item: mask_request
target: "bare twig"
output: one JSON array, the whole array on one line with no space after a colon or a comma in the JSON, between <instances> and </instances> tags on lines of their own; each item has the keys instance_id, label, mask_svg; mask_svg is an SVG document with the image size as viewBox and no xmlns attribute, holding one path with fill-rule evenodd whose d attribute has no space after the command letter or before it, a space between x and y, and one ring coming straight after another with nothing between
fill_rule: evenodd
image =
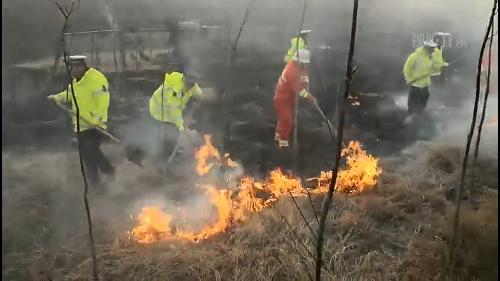
<instances>
[{"instance_id":1,"label":"bare twig","mask_svg":"<svg viewBox=\"0 0 500 281\"><path fill-rule=\"evenodd\" d=\"M343 101L338 105L340 106L338 130L336 146L336 152L334 165L332 171L332 179L331 179L328 191L323 201L322 209L319 226L316 253L315 280L320 281L321 279L322 255L324 239L323 237L326 223L326 219L331 205L333 194L336 185L338 169L340 160L344 125L345 121L346 103L349 97L353 73L353 59L355 43L357 20L358 0L354 0L352 23L351 30L350 47L347 61L346 78L345 82L346 86L344 94Z\"/></svg>"},{"instance_id":2,"label":"bare twig","mask_svg":"<svg viewBox=\"0 0 500 281\"><path fill-rule=\"evenodd\" d=\"M312 236L316 240L317 238L313 230L308 222L301 209L297 203L293 195L289 190L288 192L291 198L294 203L295 206L299 212L303 220L310 231Z\"/></svg>"},{"instance_id":3,"label":"bare twig","mask_svg":"<svg viewBox=\"0 0 500 281\"><path fill-rule=\"evenodd\" d=\"M491 63L492 48L493 40L493 36L491 36L489 40L488 59L488 64L486 82L486 87L484 97L480 122L478 128L475 146L474 152L474 156L472 165L471 169L471 181L469 189L472 198L474 186L474 168L475 168L478 156L481 137L482 130L485 119L487 103L490 89ZM494 30L494 21L491 28L490 35Z\"/></svg>"},{"instance_id":4,"label":"bare twig","mask_svg":"<svg viewBox=\"0 0 500 281\"><path fill-rule=\"evenodd\" d=\"M280 217L286 224L292 232L296 238L308 253L311 257L315 257L314 256L304 243L300 238L300 237L290 224L288 220L286 218L277 208L272 205L271 206L271 207ZM316 245L312 240L312 244L316 247Z\"/></svg>"},{"instance_id":5,"label":"bare twig","mask_svg":"<svg viewBox=\"0 0 500 281\"><path fill-rule=\"evenodd\" d=\"M481 68L482 60L487 41L488 36L493 25L495 12L497 8L498 0L494 0L493 6L486 33L481 46L477 69L476 80L476 89L473 112L470 128L467 137L466 145L462 163L461 176L460 185L456 192L456 205L455 209L452 233L448 255L448 258L450 262L450 267L452 274L454 271L455 261L456 243L459 236L459 225L460 217L461 199L465 184L465 180L469 153L475 127L480 95L480 88Z\"/></svg>"},{"instance_id":6,"label":"bare twig","mask_svg":"<svg viewBox=\"0 0 500 281\"><path fill-rule=\"evenodd\" d=\"M81 171L82 176L84 184L84 192L83 196L88 227L89 234L90 244L93 266L93 274L94 280L99 280L97 268L97 263L93 233L92 226L92 221L89 204L87 196L88 190L88 184L85 170L82 157L82 148L80 138L80 111L79 107L74 90L73 77L69 63L69 52L66 47L64 36L62 37L64 60L68 77L69 80L72 98L72 102L74 103L76 111L76 120L77 134L78 148L79 160ZM56 4L59 9L65 20L63 26L62 31L63 36L66 30L75 4L72 0L70 8L65 5Z\"/></svg>"},{"instance_id":7,"label":"bare twig","mask_svg":"<svg viewBox=\"0 0 500 281\"><path fill-rule=\"evenodd\" d=\"M236 51L239 40L240 37L243 30L243 28L246 24L251 7L252 7L255 0L250 0L246 9L245 10L242 22L241 23L239 30L237 34L234 42L232 45L232 55L233 53L233 56Z\"/></svg>"},{"instance_id":8,"label":"bare twig","mask_svg":"<svg viewBox=\"0 0 500 281\"><path fill-rule=\"evenodd\" d=\"M316 210L313 203L308 189L306 188L304 188L307 194L309 202L311 206L311 210L312 209L316 220L319 225L319 221Z\"/></svg>"},{"instance_id":9,"label":"bare twig","mask_svg":"<svg viewBox=\"0 0 500 281\"><path fill-rule=\"evenodd\" d=\"M291 240L295 245L295 250L302 255L302 254L297 248L297 243L301 243L299 244L305 249L312 261L314 260L314 256L312 252L311 252L300 238L296 231L294 230L284 215L276 208L272 205L270 207L276 212L281 219L286 224L289 229L294 235L297 240L297 242L293 241L295 240ZM324 270L328 272L330 274L332 274L328 268L327 269L326 265L322 264ZM313 246L315 246L314 242L312 242Z\"/></svg>"}]
</instances>

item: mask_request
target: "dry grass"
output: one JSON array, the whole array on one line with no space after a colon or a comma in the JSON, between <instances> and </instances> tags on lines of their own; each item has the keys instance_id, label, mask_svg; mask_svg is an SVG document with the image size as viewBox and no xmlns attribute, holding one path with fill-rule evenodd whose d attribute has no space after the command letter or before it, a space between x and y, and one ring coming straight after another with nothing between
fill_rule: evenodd
<instances>
[{"instance_id":1,"label":"dry grass","mask_svg":"<svg viewBox=\"0 0 500 281\"><path fill-rule=\"evenodd\" d=\"M313 259L308 252L314 253L314 239L290 198L283 198L274 207L285 216L300 238L300 242L274 210L269 208L241 223L235 225L225 233L197 244L175 241L145 247L131 243L123 235L123 223L116 222L117 216L127 216L127 211L119 207L127 197L135 198L143 192L159 192L154 189L167 183L150 172L137 170L125 162L118 166L118 173L125 173L126 177L113 183L111 192L103 197L93 199L98 246L99 270L103 280L307 280L314 269ZM356 196L334 194L333 209L328 218L325 247L325 280L444 280L448 278L446 257L451 205L445 198L446 185L440 173L449 173L426 165L417 165L421 159L406 160L408 166L385 164L380 183L374 191ZM60 162L62 155L46 155L35 158L15 158L2 168L10 174L10 180L16 183L16 192L4 182L3 203L9 207L4 215L3 235L11 244L3 254L3 280L46 280L39 276L49 276L54 280L91 280L85 226L78 187L64 183L54 175L50 166L43 164ZM487 196L475 210L465 207L461 228L463 233L459 256L460 280L493 280L497 275L498 232L497 217L498 203L497 194ZM313 230L318 227L307 198L297 198L298 202ZM323 196L313 196L314 207L318 210ZM62 193L71 204L56 204L62 196L53 193ZM53 213L61 212L73 219L64 221ZM439 159L446 159L447 152L439 152ZM445 160L437 167L450 167ZM12 209L19 210L14 217ZM412 171L413 176L403 171Z\"/></svg>"}]
</instances>

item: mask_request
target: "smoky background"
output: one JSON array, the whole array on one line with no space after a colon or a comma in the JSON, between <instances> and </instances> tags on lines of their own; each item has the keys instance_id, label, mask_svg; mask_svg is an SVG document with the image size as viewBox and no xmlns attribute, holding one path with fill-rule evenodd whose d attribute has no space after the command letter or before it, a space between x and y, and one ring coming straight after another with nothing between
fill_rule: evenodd
<instances>
[{"instance_id":1,"label":"smoky background","mask_svg":"<svg viewBox=\"0 0 500 281\"><path fill-rule=\"evenodd\" d=\"M11 65L45 59L52 60L57 52L63 20L52 0L18 0L2 2L2 122L9 130L3 131L10 140L3 142L2 164L2 254L27 251L49 245L54 250L64 247L85 250L86 228L81 195L83 188L74 146L68 144L72 127L63 125L69 121L45 101L45 96L63 90L64 79L47 87L28 75L12 75ZM216 31L186 30L180 37L180 46L187 58L190 69L204 79L205 85L220 95L219 83L226 83L225 98L235 112L241 112L238 122L250 121L254 115L272 119L274 84L282 69L281 63L290 43L290 38L298 31L303 2L294 0L254 0L238 45L236 71L231 76L224 71L225 59L240 26L245 10L251 1L148 0L138 1L119 0L99 1L82 1L70 25L70 31L119 28L126 29L141 27L163 28L167 21L183 21L198 20L201 25L222 27ZM360 3L355 59L359 69L354 81L354 91L387 93L395 97L398 105L404 111L407 90L402 75L403 64L414 48L437 31L452 32L453 44L444 50L444 58L448 61L467 55L450 68L451 77L447 85L432 85L429 110L445 113L435 140L463 146L472 113L472 102L480 41L484 34L491 1L477 0L416 1L368 0ZM205 222L200 215L212 210L203 194L192 192L197 182L193 177L193 161L188 153L175 167L177 175L185 180L181 183L171 182L154 173L154 164L148 162L142 170L123 160L119 148L106 145L105 152L117 167L117 177L109 186L109 190L104 196L94 196L91 203L98 244L116 240L116 234L129 230L134 221L129 216L147 204L161 204L165 209L174 208L175 202L182 199L192 214L195 229ZM308 43L314 56L311 67L311 89L332 116L335 93L342 91L349 40L352 6L350 1L309 0L303 29L313 29ZM115 101L135 99L132 110L136 113L134 121L112 120L113 130L126 141L136 137L154 153L159 148L147 124L147 99L160 84L162 75L152 73L153 81L133 90L123 87L115 90L116 76L110 76L112 101L111 110L116 110ZM214 133L215 147L219 146L224 131L223 124L213 122L208 113L202 111L197 117L200 129L197 145L202 143L201 135L206 132ZM498 156L497 127L484 130L481 152ZM72 53L89 54L90 39L80 38L71 42ZM145 41L151 43L152 53L164 46L169 37L159 34ZM497 95L490 92L487 119L498 112ZM103 36L100 47L103 52L112 50L112 39ZM37 127L40 121L54 121L56 125L50 130ZM24 128L16 128L13 123L26 124ZM11 86L13 79L16 83L15 94ZM240 94L248 91L243 103ZM246 173L244 164L239 173ZM317 81L321 75L323 86ZM239 152L248 148L243 144ZM242 164L242 156L235 159ZM245 73L235 78L235 73ZM146 42L145 54L149 47Z\"/></svg>"}]
</instances>

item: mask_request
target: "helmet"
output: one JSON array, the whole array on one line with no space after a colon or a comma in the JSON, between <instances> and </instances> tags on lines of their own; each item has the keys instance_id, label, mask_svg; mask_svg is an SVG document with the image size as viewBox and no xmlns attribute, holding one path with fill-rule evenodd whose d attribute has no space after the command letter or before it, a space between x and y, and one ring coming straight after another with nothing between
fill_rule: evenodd
<instances>
[{"instance_id":1,"label":"helmet","mask_svg":"<svg viewBox=\"0 0 500 281\"><path fill-rule=\"evenodd\" d=\"M174 72L169 73L165 74L165 83L170 87L176 92L180 92L182 90L184 81L184 76L182 73L174 71Z\"/></svg>"},{"instance_id":2,"label":"helmet","mask_svg":"<svg viewBox=\"0 0 500 281\"><path fill-rule=\"evenodd\" d=\"M298 60L297 58L297 54L294 59L294 60L302 63L310 63L310 52L306 49L299 49L298 52Z\"/></svg>"},{"instance_id":3,"label":"helmet","mask_svg":"<svg viewBox=\"0 0 500 281\"><path fill-rule=\"evenodd\" d=\"M86 56L82 55L72 55L68 57L68 59L70 64L78 64L85 63L87 58ZM63 56L62 59L65 59Z\"/></svg>"},{"instance_id":4,"label":"helmet","mask_svg":"<svg viewBox=\"0 0 500 281\"><path fill-rule=\"evenodd\" d=\"M424 41L423 45L425 46L423 47L429 47L434 48L439 46L433 41Z\"/></svg>"},{"instance_id":5,"label":"helmet","mask_svg":"<svg viewBox=\"0 0 500 281\"><path fill-rule=\"evenodd\" d=\"M301 30L299 33L300 36L308 35L311 31L312 30Z\"/></svg>"}]
</instances>

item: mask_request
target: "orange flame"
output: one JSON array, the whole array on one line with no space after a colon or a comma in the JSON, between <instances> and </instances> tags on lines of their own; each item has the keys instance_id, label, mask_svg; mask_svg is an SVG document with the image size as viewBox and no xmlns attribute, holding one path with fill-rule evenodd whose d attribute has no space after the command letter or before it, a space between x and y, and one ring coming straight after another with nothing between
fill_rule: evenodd
<instances>
[{"instance_id":1,"label":"orange flame","mask_svg":"<svg viewBox=\"0 0 500 281\"><path fill-rule=\"evenodd\" d=\"M377 182L378 177L382 170L378 166L378 159L366 153L359 142L355 141L351 141L346 148L342 149L341 156L346 158L348 169L338 171L336 186L335 190L341 192L349 194L354 194L362 192L372 188ZM318 180L319 189L326 191L328 188L332 175L331 171L329 172L322 172Z\"/></svg>"},{"instance_id":2,"label":"orange flame","mask_svg":"<svg viewBox=\"0 0 500 281\"><path fill-rule=\"evenodd\" d=\"M229 190L218 190L212 186L205 186L205 192L208 197L210 202L216 209L217 213L217 217L215 222L204 227L199 231L185 230L180 230L175 234L179 238L194 241L206 239L218 233L225 231L229 226L231 222L231 216L232 202L230 196Z\"/></svg>"},{"instance_id":3,"label":"orange flame","mask_svg":"<svg viewBox=\"0 0 500 281\"><path fill-rule=\"evenodd\" d=\"M214 165L225 165L231 167L237 167L238 165L237 163L230 159L229 154L225 152L224 156L223 163L222 163L220 155L218 149L214 147L211 141L211 135L204 135L205 144L197 150L195 151L194 155L197 162L196 168L198 175L203 176L207 174L212 169Z\"/></svg>"},{"instance_id":4,"label":"orange flame","mask_svg":"<svg viewBox=\"0 0 500 281\"><path fill-rule=\"evenodd\" d=\"M149 207L144 207L139 215L139 220L140 224L131 231L131 234L136 241L140 243L148 243L154 241L159 241L164 240L168 237L171 230L170 225L172 220L172 216L164 212L157 206L153 206Z\"/></svg>"},{"instance_id":5,"label":"orange flame","mask_svg":"<svg viewBox=\"0 0 500 281\"><path fill-rule=\"evenodd\" d=\"M227 231L234 222L242 222L248 219L251 214L256 213L275 202L285 195L291 193L295 196L303 196L307 194L301 183L300 179L284 173L278 168L269 173L268 177L262 181L258 181L251 177L245 177L241 179L238 189L234 190L207 185L200 187L214 209L214 213L207 218L206 223L200 230L194 230L190 228L188 223L184 222L181 226L173 227L172 222L175 215L164 212L157 206L143 208L141 213L138 217L138 225L130 233L133 240L140 243L151 243L173 239L179 239L197 242ZM372 189L375 185L381 170L378 166L378 160L364 151L359 142L351 141L347 147L342 151L342 156L347 159L347 169L339 170L336 190L352 195ZM314 178L317 182L316 188L310 192L314 193L322 193L327 191L332 176L331 172L321 172L319 177ZM221 157L209 153L218 152L211 144L209 136L205 136L206 144L194 155L211 155L217 160ZM186 219L181 206L182 221ZM208 158L198 157L198 161ZM228 155L223 155L228 159Z\"/></svg>"}]
</instances>

